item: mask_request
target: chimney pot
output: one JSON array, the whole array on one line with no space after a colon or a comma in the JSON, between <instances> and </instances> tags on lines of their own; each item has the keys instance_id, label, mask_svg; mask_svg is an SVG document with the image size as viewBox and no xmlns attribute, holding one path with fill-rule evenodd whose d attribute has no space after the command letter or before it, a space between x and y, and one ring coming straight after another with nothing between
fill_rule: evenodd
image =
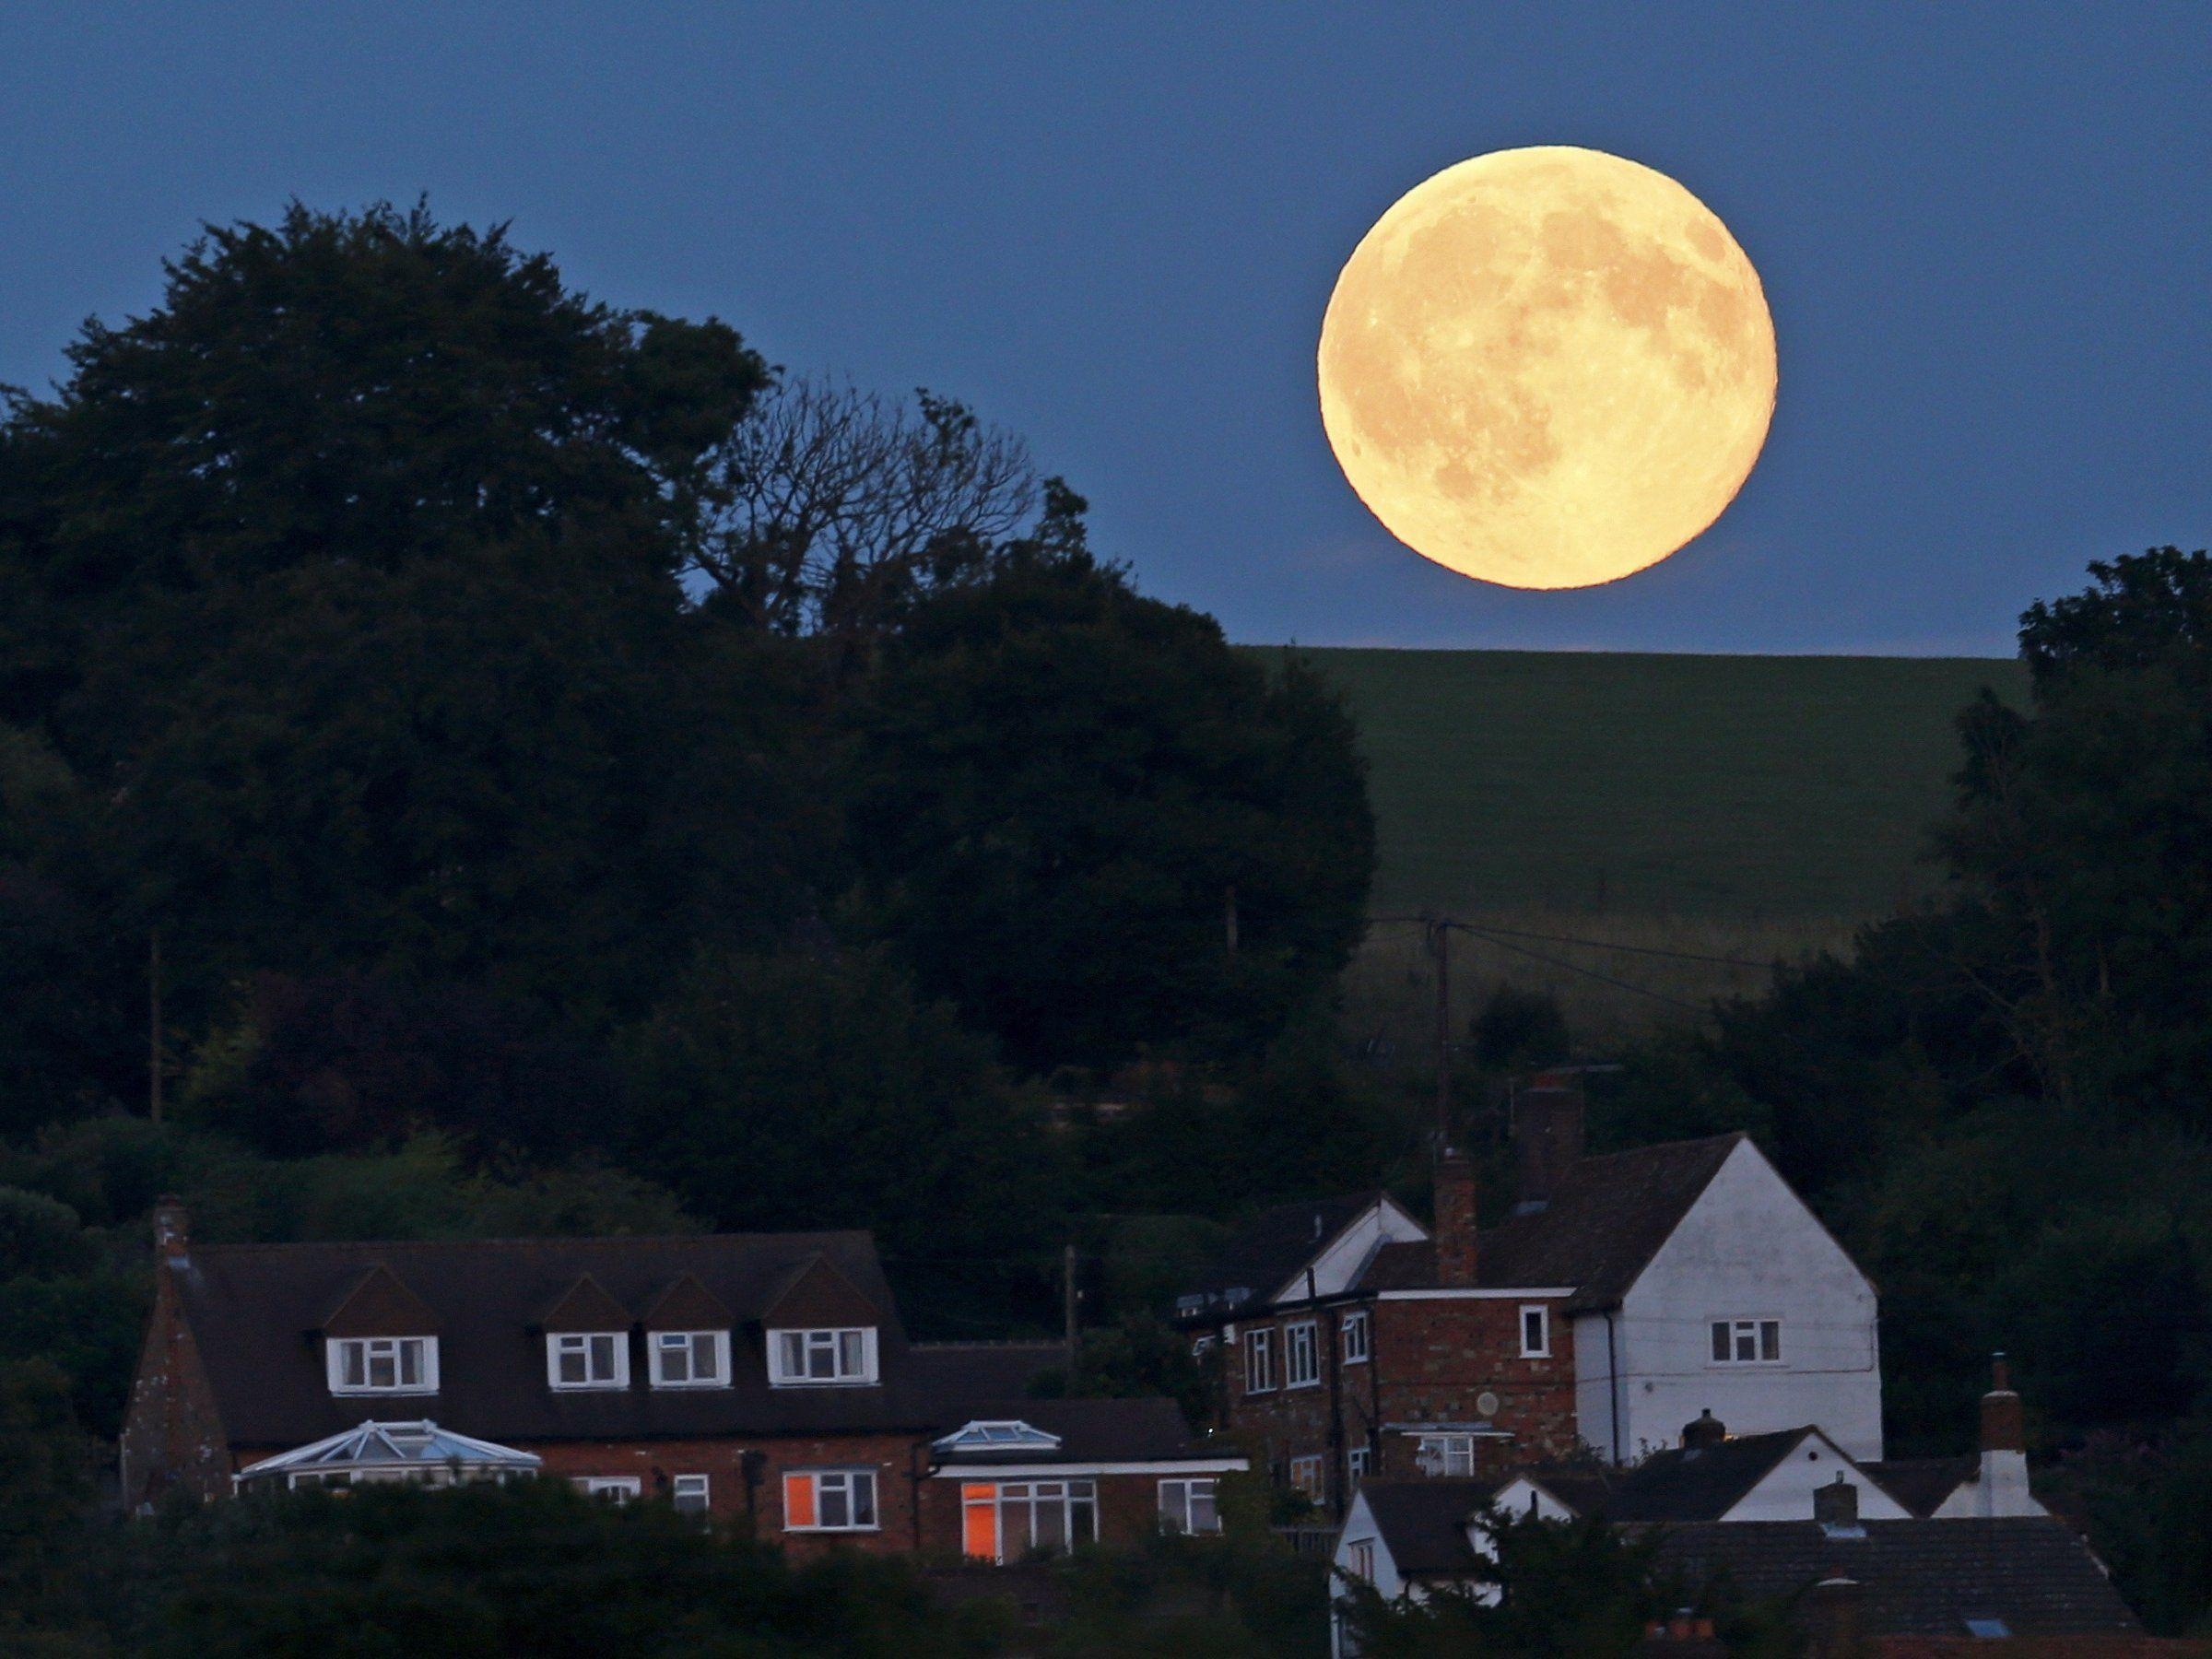
<instances>
[{"instance_id":1,"label":"chimney pot","mask_svg":"<svg viewBox=\"0 0 2212 1659\"><path fill-rule=\"evenodd\" d=\"M189 1260L189 1214L182 1199L172 1194L157 1198L153 1213L155 1243L158 1258L168 1265L182 1266Z\"/></svg>"},{"instance_id":2,"label":"chimney pot","mask_svg":"<svg viewBox=\"0 0 2212 1659\"><path fill-rule=\"evenodd\" d=\"M1434 1239L1439 1283L1443 1288L1472 1288L1477 1281L1477 1226L1475 1170L1472 1161L1456 1150L1446 1148L1440 1154L1435 1171L1433 1200L1435 1224Z\"/></svg>"}]
</instances>

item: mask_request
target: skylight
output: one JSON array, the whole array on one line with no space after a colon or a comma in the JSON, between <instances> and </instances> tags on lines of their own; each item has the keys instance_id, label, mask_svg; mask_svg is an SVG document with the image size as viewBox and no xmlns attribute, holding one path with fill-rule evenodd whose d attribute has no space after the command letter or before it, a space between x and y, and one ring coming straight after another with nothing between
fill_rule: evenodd
<instances>
[{"instance_id":1,"label":"skylight","mask_svg":"<svg viewBox=\"0 0 2212 1659\"><path fill-rule=\"evenodd\" d=\"M939 1452L960 1452L1025 1450L1050 1451L1059 1448L1061 1439L1025 1422L1013 1419L972 1420L961 1429L933 1442Z\"/></svg>"}]
</instances>

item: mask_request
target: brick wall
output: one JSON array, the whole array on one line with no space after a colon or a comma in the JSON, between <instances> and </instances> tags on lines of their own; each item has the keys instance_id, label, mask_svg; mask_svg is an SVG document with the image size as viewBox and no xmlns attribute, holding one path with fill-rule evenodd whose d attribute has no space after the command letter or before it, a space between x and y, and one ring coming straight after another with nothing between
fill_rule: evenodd
<instances>
[{"instance_id":1,"label":"brick wall","mask_svg":"<svg viewBox=\"0 0 2212 1659\"><path fill-rule=\"evenodd\" d=\"M1340 1454L1331 1442L1332 1414L1340 1418L1343 1452L1369 1446L1373 1474L1415 1477L1416 1439L1382 1431L1385 1424L1431 1422L1470 1423L1487 1417L1477 1408L1482 1394L1495 1394L1499 1407L1486 1418L1508 1438L1477 1441L1478 1472L1489 1474L1566 1457L1576 1448L1571 1323L1552 1304L1547 1357L1522 1357L1521 1309L1543 1299L1485 1298L1369 1301L1371 1359L1364 1362L1341 1361L1341 1305L1320 1311L1321 1380L1316 1386L1288 1386L1286 1328L1310 1316L1293 1312L1240 1324L1224 1368L1227 1418L1279 1481L1288 1479L1293 1458L1323 1456L1324 1507L1335 1513L1348 1498ZM1260 1393L1248 1392L1245 1334L1257 1326L1275 1330L1275 1388Z\"/></svg>"},{"instance_id":2,"label":"brick wall","mask_svg":"<svg viewBox=\"0 0 2212 1659\"><path fill-rule=\"evenodd\" d=\"M203 1500L229 1494L231 1467L227 1440L195 1344L174 1288L174 1274L184 1269L164 1263L157 1268L156 1296L120 1440L119 1457L123 1502L127 1513L175 1488Z\"/></svg>"}]
</instances>

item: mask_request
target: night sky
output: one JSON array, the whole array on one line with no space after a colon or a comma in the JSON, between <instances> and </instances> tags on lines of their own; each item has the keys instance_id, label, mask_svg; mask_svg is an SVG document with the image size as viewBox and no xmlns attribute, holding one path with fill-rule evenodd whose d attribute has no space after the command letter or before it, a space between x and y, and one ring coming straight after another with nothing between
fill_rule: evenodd
<instances>
[{"instance_id":1,"label":"night sky","mask_svg":"<svg viewBox=\"0 0 2212 1659\"><path fill-rule=\"evenodd\" d=\"M501 220L604 300L731 320L774 361L893 391L925 384L1018 431L1092 501L1097 540L1152 593L1211 609L1240 641L1679 650L2003 653L2030 599L2080 587L2088 559L2212 535L2212 9L2193 6L1137 6L339 5L190 7L10 5L0 18L0 381L44 386L80 319L142 310L196 224L427 194L441 217ZM1721 214L1761 271L1780 336L1783 389L1766 454L1735 504L1700 541L1649 573L1582 594L1514 594L1457 578L1394 545L1346 487L1323 441L1312 384L1315 331L1336 269L1375 216L1422 177L1471 154L1538 142L1609 149L1674 175Z\"/></svg>"}]
</instances>

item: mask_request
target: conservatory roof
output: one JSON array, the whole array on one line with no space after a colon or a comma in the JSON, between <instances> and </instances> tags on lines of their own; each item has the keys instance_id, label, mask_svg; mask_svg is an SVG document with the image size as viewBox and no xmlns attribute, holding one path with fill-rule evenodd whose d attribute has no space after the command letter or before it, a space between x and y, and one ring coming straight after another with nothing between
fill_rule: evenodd
<instances>
[{"instance_id":1,"label":"conservatory roof","mask_svg":"<svg viewBox=\"0 0 2212 1659\"><path fill-rule=\"evenodd\" d=\"M458 1467L527 1472L538 1470L543 1461L535 1454L461 1434L426 1419L411 1421L365 1421L352 1429L248 1465L239 1472L239 1480L312 1470L335 1470Z\"/></svg>"}]
</instances>

